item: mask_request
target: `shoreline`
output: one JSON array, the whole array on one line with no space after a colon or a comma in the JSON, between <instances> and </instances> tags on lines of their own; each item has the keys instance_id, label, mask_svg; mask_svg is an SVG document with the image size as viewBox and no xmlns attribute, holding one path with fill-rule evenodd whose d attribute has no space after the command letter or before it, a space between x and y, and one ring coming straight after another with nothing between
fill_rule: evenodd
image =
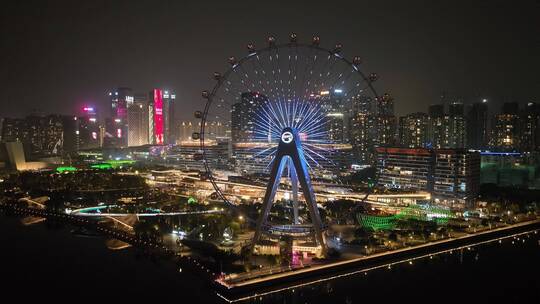
<instances>
[{"instance_id":1,"label":"shoreline","mask_svg":"<svg viewBox=\"0 0 540 304\"><path fill-rule=\"evenodd\" d=\"M370 256L320 265L298 270L245 281L234 285L228 285L215 281L217 295L227 302L235 302L245 300L252 297L270 294L288 289L312 284L354 274L403 263L465 248L493 242L525 234L532 233L540 229L540 220L537 219L508 226L464 236L442 240L434 242L388 252L378 253ZM256 290L266 290L249 296L243 296ZM303 280L311 280L311 282L302 283Z\"/></svg>"}]
</instances>

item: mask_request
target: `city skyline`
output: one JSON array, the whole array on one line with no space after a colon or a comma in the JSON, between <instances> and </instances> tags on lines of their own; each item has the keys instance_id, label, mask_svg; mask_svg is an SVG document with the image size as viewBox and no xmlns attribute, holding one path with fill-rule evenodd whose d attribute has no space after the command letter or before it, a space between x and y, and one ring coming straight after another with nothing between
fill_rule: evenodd
<instances>
[{"instance_id":1,"label":"city skyline","mask_svg":"<svg viewBox=\"0 0 540 304\"><path fill-rule=\"evenodd\" d=\"M344 43L344 53L350 56L359 55L366 59L363 65L367 71L377 72L385 82L380 90L391 94L395 99L396 114L400 116L425 109L430 104L439 102L441 95L446 94L450 99L461 98L467 103L487 98L495 109L504 102L518 101L523 104L537 101L539 93L532 66L540 66L534 50L538 48L538 42L530 38L538 22L532 13L536 4L531 1L521 6L500 2L485 4L435 4L427 8L418 3L408 4L400 10L386 10L390 3L376 4L356 3L351 5L362 13L360 18L339 6L332 7L329 13L318 4L307 6L292 3L289 11L281 11L273 7L253 7L254 14L263 19L280 14L291 17L304 10L310 11L309 17L291 18L291 24L269 26L257 20L250 29L243 28L242 4L215 4L230 14L211 13L204 21L197 20L201 13L197 4L189 4L164 11L160 5L142 4L134 5L93 3L75 7L71 4L59 2L54 5L11 4L10 14L3 15L5 38L3 65L7 69L1 80L6 86L0 111L7 117L19 117L36 110L46 113L71 114L83 104L93 104L98 108L106 107L106 93L113 87L127 86L143 92L153 87L167 87L177 91L178 101L192 112L201 108L200 90L212 88L211 74L222 69L227 65L224 53L240 57L247 53L237 46L253 42L256 47L265 44L261 38L272 33L280 41L285 41L291 31L297 32L300 41L308 41L313 34L321 35L321 44L330 46L337 42ZM227 25L228 30L217 37L211 32L216 24ZM19 26L16 17L25 20L25 27ZM141 26L137 20L154 20ZM16 109L6 105L13 102L20 104ZM336 31L337 26L348 31ZM177 119L186 119L182 114Z\"/></svg>"},{"instance_id":2,"label":"city skyline","mask_svg":"<svg viewBox=\"0 0 540 304\"><path fill-rule=\"evenodd\" d=\"M431 302L442 299L458 303L525 302L538 298L540 227L540 89L536 72L540 68L539 1L461 1L433 3L427 1L263 2L213 2L125 0L82 1L12 1L0 14L2 25L0 117L0 262L6 299L21 295L20 288L44 300L100 296L111 292L126 299L147 295L199 303L364 303L372 298L379 302Z\"/></svg>"}]
</instances>

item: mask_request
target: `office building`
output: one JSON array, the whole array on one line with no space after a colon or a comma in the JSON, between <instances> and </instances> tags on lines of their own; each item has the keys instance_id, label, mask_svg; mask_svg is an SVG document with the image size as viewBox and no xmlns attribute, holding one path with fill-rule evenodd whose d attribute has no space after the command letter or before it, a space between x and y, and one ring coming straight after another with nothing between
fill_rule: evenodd
<instances>
[{"instance_id":1,"label":"office building","mask_svg":"<svg viewBox=\"0 0 540 304\"><path fill-rule=\"evenodd\" d=\"M106 130L105 145L111 147L126 147L128 144L128 117L127 109L128 103L133 102L134 98L131 88L122 87L113 90L108 93L110 99L111 109L111 116L106 121Z\"/></svg>"},{"instance_id":2,"label":"office building","mask_svg":"<svg viewBox=\"0 0 540 304\"><path fill-rule=\"evenodd\" d=\"M427 147L429 142L428 137L429 116L425 113L417 112L419 113L413 113L406 116L400 117L399 124L399 133L400 145L403 147L415 148L420 147Z\"/></svg>"},{"instance_id":3,"label":"office building","mask_svg":"<svg viewBox=\"0 0 540 304\"><path fill-rule=\"evenodd\" d=\"M463 149L387 148L380 146L377 150L377 169L379 173L379 185L390 188L419 191L419 190L431 192L434 203L454 208L461 208L473 206L479 190L480 176L480 155L476 152L470 152Z\"/></svg>"},{"instance_id":4,"label":"office building","mask_svg":"<svg viewBox=\"0 0 540 304\"><path fill-rule=\"evenodd\" d=\"M488 144L488 109L487 100L485 99L481 102L476 102L471 105L467 114L467 148L476 149L483 149L487 148Z\"/></svg>"}]
</instances>

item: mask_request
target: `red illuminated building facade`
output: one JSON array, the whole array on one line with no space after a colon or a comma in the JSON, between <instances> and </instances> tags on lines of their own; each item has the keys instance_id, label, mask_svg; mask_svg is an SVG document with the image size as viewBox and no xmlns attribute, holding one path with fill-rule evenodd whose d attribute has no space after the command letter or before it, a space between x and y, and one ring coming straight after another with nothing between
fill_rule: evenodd
<instances>
[{"instance_id":1,"label":"red illuminated building facade","mask_svg":"<svg viewBox=\"0 0 540 304\"><path fill-rule=\"evenodd\" d=\"M175 144L176 138L174 124L174 108L173 103L176 98L175 94L167 90L157 89L153 89L149 94L149 125L150 143L158 145L169 144Z\"/></svg>"}]
</instances>

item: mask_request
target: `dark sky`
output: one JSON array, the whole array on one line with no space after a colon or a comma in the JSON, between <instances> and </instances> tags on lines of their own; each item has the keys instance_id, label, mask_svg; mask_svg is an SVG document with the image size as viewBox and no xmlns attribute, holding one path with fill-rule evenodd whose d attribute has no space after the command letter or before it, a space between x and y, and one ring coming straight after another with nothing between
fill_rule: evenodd
<instances>
[{"instance_id":1,"label":"dark sky","mask_svg":"<svg viewBox=\"0 0 540 304\"><path fill-rule=\"evenodd\" d=\"M83 103L94 104L107 112L105 92L117 86L130 86L138 92L145 92L154 87L167 87L178 91L177 111L183 114L179 119L190 118L192 111L202 106L200 91L211 88L213 71L224 71L227 67L226 58L231 55L244 56L247 41L263 46L268 33L285 42L290 32L297 32L300 40L309 41L314 33L321 36L323 46L331 47L337 42L344 43L344 56L362 55L366 72L377 72L381 77L376 86L380 92L390 92L395 98L397 114L426 110L427 105L436 102L444 90L451 96L461 96L467 101L488 97L495 108L502 101L540 101L540 2L532 0L514 1L360 1L182 1L134 1L12 1L1 8L1 32L0 117L25 115L35 108L45 113L75 113Z\"/></svg>"}]
</instances>

